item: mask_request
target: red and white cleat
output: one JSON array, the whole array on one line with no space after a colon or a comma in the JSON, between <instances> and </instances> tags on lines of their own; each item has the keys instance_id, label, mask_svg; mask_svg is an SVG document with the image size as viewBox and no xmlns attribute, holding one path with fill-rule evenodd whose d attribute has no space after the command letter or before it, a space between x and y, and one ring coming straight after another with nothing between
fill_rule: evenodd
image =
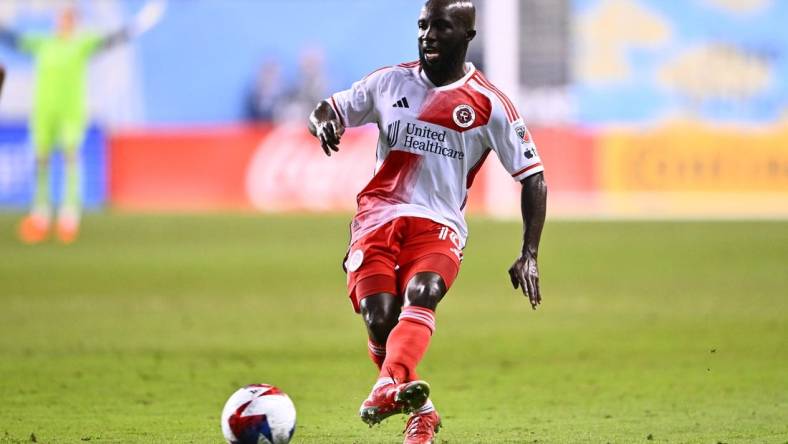
<instances>
[{"instance_id":1,"label":"red and white cleat","mask_svg":"<svg viewBox=\"0 0 788 444\"><path fill-rule=\"evenodd\" d=\"M59 223L57 227L57 233L58 239L61 243L66 245L74 243L77 239L79 232L79 228L78 224Z\"/></svg>"},{"instance_id":2,"label":"red and white cleat","mask_svg":"<svg viewBox=\"0 0 788 444\"><path fill-rule=\"evenodd\" d=\"M373 389L369 396L361 405L359 414L363 422L372 426L395 414L411 413L423 406L429 397L430 385L424 381L417 380L405 383L391 383L378 386Z\"/></svg>"},{"instance_id":3,"label":"red and white cleat","mask_svg":"<svg viewBox=\"0 0 788 444\"><path fill-rule=\"evenodd\" d=\"M433 410L427 413L414 413L410 415L404 431L405 437L404 444L433 444L435 435L439 430L441 426L441 419L437 412Z\"/></svg>"},{"instance_id":4,"label":"red and white cleat","mask_svg":"<svg viewBox=\"0 0 788 444\"><path fill-rule=\"evenodd\" d=\"M57 231L58 240L62 243L66 245L74 243L77 239L79 232L80 219L78 213L70 210L63 210L58 218Z\"/></svg>"},{"instance_id":5,"label":"red and white cleat","mask_svg":"<svg viewBox=\"0 0 788 444\"><path fill-rule=\"evenodd\" d=\"M18 229L18 236L21 241L26 244L37 244L46 240L49 233L49 222L47 219L34 215L29 215L20 222Z\"/></svg>"}]
</instances>

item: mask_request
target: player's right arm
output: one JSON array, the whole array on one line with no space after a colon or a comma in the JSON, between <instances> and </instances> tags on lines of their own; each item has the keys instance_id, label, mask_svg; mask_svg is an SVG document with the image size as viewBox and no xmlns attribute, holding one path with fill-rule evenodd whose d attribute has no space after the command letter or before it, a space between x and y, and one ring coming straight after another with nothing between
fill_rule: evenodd
<instances>
[{"instance_id":1,"label":"player's right arm","mask_svg":"<svg viewBox=\"0 0 788 444\"><path fill-rule=\"evenodd\" d=\"M350 89L333 94L329 99L320 102L310 116L309 121L309 129L312 134L319 139L326 155L331 156L331 151L338 152L338 145L346 127L355 127L378 121L378 116L375 107L375 99L378 89L378 83L388 70L384 69L374 72L363 79L353 84Z\"/></svg>"},{"instance_id":2,"label":"player's right arm","mask_svg":"<svg viewBox=\"0 0 788 444\"><path fill-rule=\"evenodd\" d=\"M310 115L308 126L311 134L320 140L321 146L326 155L330 157L331 151L338 152L342 134L344 133L344 127L336 113L329 103L325 100L320 102Z\"/></svg>"}]
</instances>

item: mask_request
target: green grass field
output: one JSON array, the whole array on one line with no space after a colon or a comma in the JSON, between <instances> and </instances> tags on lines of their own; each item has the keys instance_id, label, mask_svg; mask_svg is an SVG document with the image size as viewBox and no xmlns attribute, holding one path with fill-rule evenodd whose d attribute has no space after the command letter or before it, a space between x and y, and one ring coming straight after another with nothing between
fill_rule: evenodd
<instances>
[{"instance_id":1,"label":"green grass field","mask_svg":"<svg viewBox=\"0 0 788 444\"><path fill-rule=\"evenodd\" d=\"M340 263L346 243L347 217L181 216L88 215L80 242L67 248L54 244L31 247L18 244L12 235L17 215L4 214L0 224L0 442L220 443L219 415L225 399L239 386L257 382L275 383L289 393L298 407L299 423L293 443L399 443L404 420L396 417L370 430L355 415L376 375L367 357L364 328L347 301ZM470 219L472 233L461 275L438 311L438 329L420 372L433 386L433 399L444 418L441 443L788 443L788 222L654 223L552 222L547 225L540 256L544 304L534 313L520 293L511 289L506 271L519 246L519 224Z\"/></svg>"}]
</instances>

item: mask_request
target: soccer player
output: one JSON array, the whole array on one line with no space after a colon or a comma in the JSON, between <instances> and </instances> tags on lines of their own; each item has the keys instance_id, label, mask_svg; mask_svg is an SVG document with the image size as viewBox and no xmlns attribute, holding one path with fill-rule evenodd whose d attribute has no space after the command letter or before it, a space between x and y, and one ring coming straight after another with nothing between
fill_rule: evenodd
<instances>
[{"instance_id":1,"label":"soccer player","mask_svg":"<svg viewBox=\"0 0 788 444\"><path fill-rule=\"evenodd\" d=\"M475 8L469 0L427 0L418 19L419 60L377 70L345 90L318 104L310 117L309 129L319 140L326 156L338 151L344 129L374 122L380 130L375 175L357 197L358 209L352 221L350 245L344 262L350 300L367 327L369 355L380 371L378 379L360 409L360 418L371 426L394 414L409 413L404 443L431 443L442 421L429 398L429 385L417 376L416 367L424 355L435 330L435 310L457 276L467 235L463 212L472 181L492 149L516 182L522 182L521 202L524 230L521 253L508 272L514 288L520 287L534 309L540 304L537 252L545 217L546 193L542 163L528 131L512 102L471 64L464 62L468 46L475 35Z\"/></svg>"},{"instance_id":2,"label":"soccer player","mask_svg":"<svg viewBox=\"0 0 788 444\"><path fill-rule=\"evenodd\" d=\"M77 238L81 213L81 175L79 154L88 122L85 96L87 64L91 56L100 51L108 49L148 30L159 20L163 12L163 2L148 2L129 25L120 30L105 36L77 32L77 10L72 6L67 6L59 14L54 35L17 34L0 26L0 41L18 50L34 57L37 71L33 109L30 120L30 125L36 160L35 188L32 208L28 216L19 225L19 238L26 243L37 243L43 241L48 235L52 213L49 195L50 185L49 165L53 150L57 147L63 150L65 162L65 182L62 203L58 213L58 238L64 243L71 243Z\"/></svg>"}]
</instances>

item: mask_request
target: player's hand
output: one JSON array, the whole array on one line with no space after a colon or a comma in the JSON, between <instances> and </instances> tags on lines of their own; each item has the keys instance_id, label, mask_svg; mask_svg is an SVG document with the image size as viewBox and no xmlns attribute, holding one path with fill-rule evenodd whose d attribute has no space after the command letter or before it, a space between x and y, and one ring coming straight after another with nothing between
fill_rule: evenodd
<instances>
[{"instance_id":1,"label":"player's hand","mask_svg":"<svg viewBox=\"0 0 788 444\"><path fill-rule=\"evenodd\" d=\"M528 297L534 311L541 302L541 295L539 287L539 275L537 261L535 256L528 254L524 254L519 257L508 270L512 284L515 289L520 288L525 296Z\"/></svg>"},{"instance_id":2,"label":"player's hand","mask_svg":"<svg viewBox=\"0 0 788 444\"><path fill-rule=\"evenodd\" d=\"M160 21L164 14L166 7L166 0L153 0L146 3L142 9L136 16L132 27L134 35L139 35L148 31Z\"/></svg>"},{"instance_id":3,"label":"player's hand","mask_svg":"<svg viewBox=\"0 0 788 444\"><path fill-rule=\"evenodd\" d=\"M339 144L345 128L340 123L335 120L325 120L327 121L320 122L315 125L316 129L316 137L320 140L322 148L326 155L330 157L332 151L337 152L339 151Z\"/></svg>"}]
</instances>

